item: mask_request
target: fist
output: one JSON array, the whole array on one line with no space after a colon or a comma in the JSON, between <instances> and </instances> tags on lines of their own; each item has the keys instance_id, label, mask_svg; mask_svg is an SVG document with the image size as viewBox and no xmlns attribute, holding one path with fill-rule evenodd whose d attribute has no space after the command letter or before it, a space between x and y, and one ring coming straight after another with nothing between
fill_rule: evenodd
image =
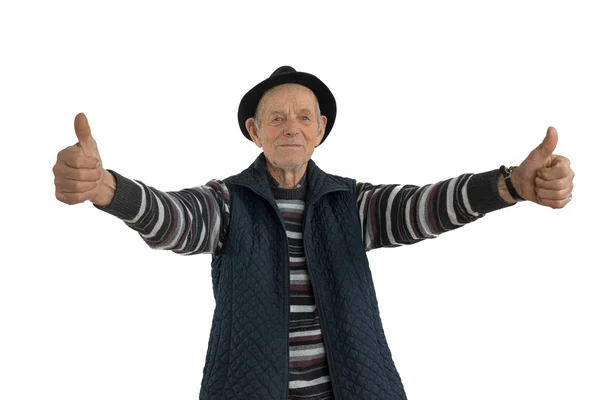
<instances>
[{"instance_id":1,"label":"fist","mask_svg":"<svg viewBox=\"0 0 600 400\"><path fill-rule=\"evenodd\" d=\"M83 202L87 200L94 202L100 197L103 178L110 173L104 170L96 142L93 137L86 117L82 112L76 115L74 123L75 131L78 141L75 145L67 147L58 153L56 162L53 168L56 198L62 202L71 205Z\"/></svg>"},{"instance_id":2,"label":"fist","mask_svg":"<svg viewBox=\"0 0 600 400\"><path fill-rule=\"evenodd\" d=\"M570 160L563 156L554 154L558 139L558 133L553 127L549 127L543 140L515 170L514 183L516 190L523 198L551 208L562 208L572 200L572 193L574 186L573 179L575 175L570 165Z\"/></svg>"}]
</instances>

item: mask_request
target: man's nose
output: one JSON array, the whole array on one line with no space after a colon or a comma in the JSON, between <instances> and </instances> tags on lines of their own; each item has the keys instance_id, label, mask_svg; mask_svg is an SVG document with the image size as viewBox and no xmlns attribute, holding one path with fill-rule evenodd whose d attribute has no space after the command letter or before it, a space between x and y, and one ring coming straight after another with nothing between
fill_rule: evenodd
<instances>
[{"instance_id":1,"label":"man's nose","mask_svg":"<svg viewBox=\"0 0 600 400\"><path fill-rule=\"evenodd\" d=\"M300 124L295 117L296 116L290 116L290 118L287 118L284 128L284 131L285 135L289 136L293 136L297 135L300 131Z\"/></svg>"}]
</instances>

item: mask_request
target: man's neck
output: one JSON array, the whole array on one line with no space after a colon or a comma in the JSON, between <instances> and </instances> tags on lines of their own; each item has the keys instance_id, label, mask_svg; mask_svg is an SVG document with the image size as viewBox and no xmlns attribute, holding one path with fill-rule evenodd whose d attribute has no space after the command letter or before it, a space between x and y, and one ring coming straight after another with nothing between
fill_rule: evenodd
<instances>
[{"instance_id":1,"label":"man's neck","mask_svg":"<svg viewBox=\"0 0 600 400\"><path fill-rule=\"evenodd\" d=\"M279 168L273 165L267 160L267 170L271 175L283 188L287 189L291 189L296 187L296 186L304 175L307 167L308 162L303 164L302 165L292 169L285 169Z\"/></svg>"}]
</instances>

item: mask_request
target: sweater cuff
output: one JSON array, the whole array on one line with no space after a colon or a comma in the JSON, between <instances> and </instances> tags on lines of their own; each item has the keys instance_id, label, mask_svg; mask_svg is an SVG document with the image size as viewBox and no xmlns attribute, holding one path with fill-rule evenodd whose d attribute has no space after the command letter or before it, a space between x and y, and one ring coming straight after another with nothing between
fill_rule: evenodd
<instances>
[{"instance_id":1,"label":"sweater cuff","mask_svg":"<svg viewBox=\"0 0 600 400\"><path fill-rule=\"evenodd\" d=\"M112 170L106 170L115 177L116 183L116 187L115 194L111 202L105 206L93 205L98 209L106 212L123 220L133 220L140 210L142 195L142 187L134 181L124 177Z\"/></svg>"},{"instance_id":2,"label":"sweater cuff","mask_svg":"<svg viewBox=\"0 0 600 400\"><path fill-rule=\"evenodd\" d=\"M467 191L469 200L474 211L484 214L514 205L506 202L500 195L498 189L498 179L501 174L498 168L490 171L473 175L468 183Z\"/></svg>"}]
</instances>

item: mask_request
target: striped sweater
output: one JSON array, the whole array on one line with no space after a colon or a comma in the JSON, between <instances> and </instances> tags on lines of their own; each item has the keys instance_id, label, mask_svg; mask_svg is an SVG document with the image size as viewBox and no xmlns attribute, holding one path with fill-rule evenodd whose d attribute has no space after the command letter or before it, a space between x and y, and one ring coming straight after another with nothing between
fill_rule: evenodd
<instances>
[{"instance_id":1,"label":"striped sweater","mask_svg":"<svg viewBox=\"0 0 600 400\"><path fill-rule=\"evenodd\" d=\"M315 301L309 273L307 268L303 242L303 233L304 201L306 193L306 174L294 189L284 189L270 176L270 181L275 200L285 223L290 264L290 309L288 330L289 356L288 400L318 400L333 399L333 393L330 380L326 352L318 312Z\"/></svg>"},{"instance_id":2,"label":"striped sweater","mask_svg":"<svg viewBox=\"0 0 600 400\"><path fill-rule=\"evenodd\" d=\"M357 183L356 209L361 222L364 251L382 247L394 247L418 242L462 226L483 216L485 212L508 206L496 192L498 171L490 171L482 174L466 174L434 184L421 187L410 185L373 185L369 183ZM219 254L225 241L229 219L229 193L223 181L214 179L205 185L174 192L162 192L139 181L128 179L111 170L116 179L118 187L113 200L107 207L95 206L120 218L130 227L138 232L150 248L168 250L185 255L204 253ZM271 188L286 226L290 264L290 310L289 339L290 371L288 379L289 400L318 400L333 399L325 349L309 276L304 256L302 226L306 177L303 177L295 189L282 189L272 177ZM470 185L473 180L479 183Z\"/></svg>"}]
</instances>

